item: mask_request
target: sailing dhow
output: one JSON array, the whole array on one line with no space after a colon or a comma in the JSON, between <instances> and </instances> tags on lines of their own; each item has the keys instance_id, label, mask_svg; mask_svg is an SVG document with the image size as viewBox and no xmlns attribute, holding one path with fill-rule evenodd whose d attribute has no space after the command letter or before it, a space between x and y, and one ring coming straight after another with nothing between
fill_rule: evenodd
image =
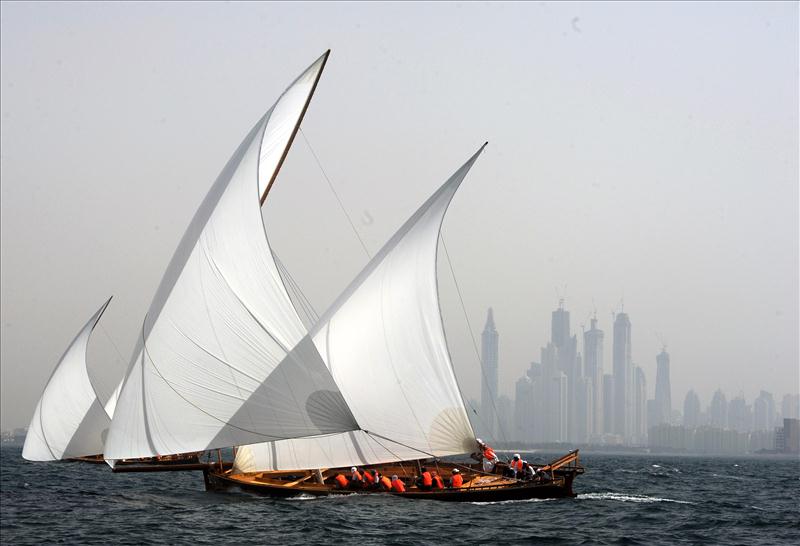
<instances>
[{"instance_id":1,"label":"sailing dhow","mask_svg":"<svg viewBox=\"0 0 800 546\"><path fill-rule=\"evenodd\" d=\"M572 495L571 481L580 471L576 451L548 466L548 482L527 483L467 466L441 462L439 458L470 453L476 441L451 362L440 312L436 268L440 229L450 200L483 150L485 144L411 216L311 328L305 326L288 293L267 237L261 210L293 142L329 56L327 51L294 81L244 139L210 189L177 248L146 315L134 353L119 390L112 398L116 405L102 454L110 461L190 453L228 447L238 447L233 469L204 469L208 488L244 487L282 496L307 492L322 495L338 492L333 480L337 469L356 466L403 471L425 458L439 466L465 469L466 488L448 493L425 492L425 497L446 500L483 500ZM422 495L411 486L405 496Z\"/></svg>"}]
</instances>

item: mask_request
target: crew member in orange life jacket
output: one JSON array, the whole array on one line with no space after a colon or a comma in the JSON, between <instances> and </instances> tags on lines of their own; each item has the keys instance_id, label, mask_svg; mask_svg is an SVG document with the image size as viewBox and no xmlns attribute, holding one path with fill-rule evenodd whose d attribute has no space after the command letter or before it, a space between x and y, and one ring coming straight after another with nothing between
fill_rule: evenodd
<instances>
[{"instance_id":1,"label":"crew member in orange life jacket","mask_svg":"<svg viewBox=\"0 0 800 546\"><path fill-rule=\"evenodd\" d=\"M509 468L511 472L512 477L522 479L523 462L519 454L517 452L509 464Z\"/></svg>"},{"instance_id":2,"label":"crew member in orange life jacket","mask_svg":"<svg viewBox=\"0 0 800 546\"><path fill-rule=\"evenodd\" d=\"M397 475L393 475L391 479L391 487L393 492L401 492L399 493L405 492L405 487L402 481L398 477Z\"/></svg>"},{"instance_id":3,"label":"crew member in orange life jacket","mask_svg":"<svg viewBox=\"0 0 800 546\"><path fill-rule=\"evenodd\" d=\"M491 472L494 470L495 466L499 459L497 457L493 449L481 440L480 438L476 439L481 455L483 471L487 472Z\"/></svg>"},{"instance_id":4,"label":"crew member in orange life jacket","mask_svg":"<svg viewBox=\"0 0 800 546\"><path fill-rule=\"evenodd\" d=\"M431 473L427 471L426 467L422 467L421 474L418 478L416 482L417 487L422 490L431 490L433 483L433 479Z\"/></svg>"},{"instance_id":5,"label":"crew member in orange life jacket","mask_svg":"<svg viewBox=\"0 0 800 546\"><path fill-rule=\"evenodd\" d=\"M363 474L363 479L365 487L370 488L377 482L377 471L372 471L366 469ZM371 473L375 472L375 474Z\"/></svg>"},{"instance_id":6,"label":"crew member in orange life jacket","mask_svg":"<svg viewBox=\"0 0 800 546\"><path fill-rule=\"evenodd\" d=\"M460 488L463 484L463 478L460 473L459 469L456 468L452 470L452 476L450 482L450 486L454 488Z\"/></svg>"},{"instance_id":7,"label":"crew member in orange life jacket","mask_svg":"<svg viewBox=\"0 0 800 546\"><path fill-rule=\"evenodd\" d=\"M380 477L380 485L383 490L388 491L392 489L392 482L386 475Z\"/></svg>"},{"instance_id":8,"label":"crew member in orange life jacket","mask_svg":"<svg viewBox=\"0 0 800 546\"><path fill-rule=\"evenodd\" d=\"M361 489L363 486L362 476L355 466L351 468L351 473L349 487L352 489Z\"/></svg>"},{"instance_id":9,"label":"crew member in orange life jacket","mask_svg":"<svg viewBox=\"0 0 800 546\"><path fill-rule=\"evenodd\" d=\"M442 479L435 470L432 473L433 484L433 488L438 489L444 489L444 483Z\"/></svg>"}]
</instances>

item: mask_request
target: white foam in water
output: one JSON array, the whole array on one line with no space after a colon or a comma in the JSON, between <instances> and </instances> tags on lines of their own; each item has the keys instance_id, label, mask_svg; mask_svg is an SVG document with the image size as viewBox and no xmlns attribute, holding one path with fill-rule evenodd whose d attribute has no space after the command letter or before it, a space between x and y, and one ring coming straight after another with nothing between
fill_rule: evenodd
<instances>
[{"instance_id":1,"label":"white foam in water","mask_svg":"<svg viewBox=\"0 0 800 546\"><path fill-rule=\"evenodd\" d=\"M317 496L309 494L303 493L295 496L289 497L288 496L287 500L302 501L310 500L314 500L318 498Z\"/></svg>"},{"instance_id":2,"label":"white foam in water","mask_svg":"<svg viewBox=\"0 0 800 546\"><path fill-rule=\"evenodd\" d=\"M681 504L696 504L692 502L641 495L616 493L610 492L606 492L604 493L593 493L579 494L577 498L581 500L614 500L624 502L646 503L667 502Z\"/></svg>"},{"instance_id":3,"label":"white foam in water","mask_svg":"<svg viewBox=\"0 0 800 546\"><path fill-rule=\"evenodd\" d=\"M479 505L509 504L537 502L544 502L558 500L554 498L550 498L538 499L534 498L532 499L510 500L498 501L476 502L471 502L468 504Z\"/></svg>"}]
</instances>

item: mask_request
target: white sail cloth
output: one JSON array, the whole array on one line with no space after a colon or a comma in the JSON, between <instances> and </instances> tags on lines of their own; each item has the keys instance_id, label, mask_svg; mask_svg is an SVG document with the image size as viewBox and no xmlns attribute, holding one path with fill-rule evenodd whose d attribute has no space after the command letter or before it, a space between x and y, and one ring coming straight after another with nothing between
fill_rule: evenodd
<instances>
[{"instance_id":1,"label":"white sail cloth","mask_svg":"<svg viewBox=\"0 0 800 546\"><path fill-rule=\"evenodd\" d=\"M89 339L93 330L109 303L110 298L91 318L73 340L61 358L50 378L37 405L26 436L22 453L23 458L33 461L48 461L100 454L103 450L103 443L111 421L99 401L89 378L86 363L86 358Z\"/></svg>"},{"instance_id":2,"label":"white sail cloth","mask_svg":"<svg viewBox=\"0 0 800 546\"><path fill-rule=\"evenodd\" d=\"M295 133L328 55L324 54L291 85L243 141L210 190L184 236L168 268L146 318L141 337L118 400L104 454L107 460L181 453L267 440L302 437L351 430L358 428L330 374L310 341L302 342L306 332L285 289L267 241L258 199L275 175Z\"/></svg>"},{"instance_id":3,"label":"white sail cloth","mask_svg":"<svg viewBox=\"0 0 800 546\"><path fill-rule=\"evenodd\" d=\"M445 212L454 194L481 151L483 146L404 224L321 318L310 335L333 376L362 431L315 438L273 442L241 447L236 454L235 469L241 472L274 469L315 468L369 464L430 456L444 456L469 452L474 446L474 436L454 374L447 346L440 312L436 272L439 235Z\"/></svg>"}]
</instances>

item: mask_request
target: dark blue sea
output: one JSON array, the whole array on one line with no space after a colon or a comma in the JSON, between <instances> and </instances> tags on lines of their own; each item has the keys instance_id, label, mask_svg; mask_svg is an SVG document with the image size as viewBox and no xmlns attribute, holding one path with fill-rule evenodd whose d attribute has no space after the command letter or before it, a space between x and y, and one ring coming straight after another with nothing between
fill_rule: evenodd
<instances>
[{"instance_id":1,"label":"dark blue sea","mask_svg":"<svg viewBox=\"0 0 800 546\"><path fill-rule=\"evenodd\" d=\"M276 500L239 493L205 493L201 473L112 474L107 466L81 463L32 463L21 460L19 447L0 448L0 539L3 544L297 544L492 544L498 546L535 543L587 544L800 544L800 461L775 458L713 458L680 456L583 454L586 473L575 481L576 499L504 502L489 504L459 504L401 499L389 496L354 496L307 499ZM543 460L548 457L529 455L530 460Z\"/></svg>"}]
</instances>

